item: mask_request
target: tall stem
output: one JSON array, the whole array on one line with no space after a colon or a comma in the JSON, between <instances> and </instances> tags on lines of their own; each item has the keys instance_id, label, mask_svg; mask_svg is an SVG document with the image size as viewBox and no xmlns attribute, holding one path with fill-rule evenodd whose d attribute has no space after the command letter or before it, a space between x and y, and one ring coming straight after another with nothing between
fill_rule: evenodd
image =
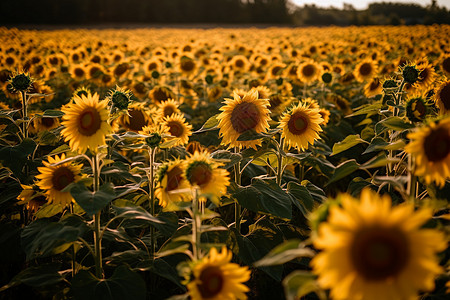
<instances>
[{"instance_id":1,"label":"tall stem","mask_svg":"<svg viewBox=\"0 0 450 300\"><path fill-rule=\"evenodd\" d=\"M28 122L27 109L26 92L24 91L21 92L22 98L22 106L23 124L22 122L23 129L23 133L24 139L27 138L28 138Z\"/></svg>"},{"instance_id":2,"label":"tall stem","mask_svg":"<svg viewBox=\"0 0 450 300\"><path fill-rule=\"evenodd\" d=\"M283 157L282 153L284 150L284 140L285 139L281 138L280 143L278 154L278 159L277 174L276 181L277 185L281 187L282 178L283 172Z\"/></svg>"},{"instance_id":3,"label":"tall stem","mask_svg":"<svg viewBox=\"0 0 450 300\"><path fill-rule=\"evenodd\" d=\"M149 152L148 150L149 156L149 168L150 168L148 180L149 180L149 192L150 196L149 203L151 211L151 215L154 216L155 214L155 197L154 192L155 194L154 187L154 162L156 150L155 148L150 148ZM153 259L156 251L156 249L155 228L152 226L150 227L151 245L151 256Z\"/></svg>"},{"instance_id":4,"label":"tall stem","mask_svg":"<svg viewBox=\"0 0 450 300\"><path fill-rule=\"evenodd\" d=\"M198 260L200 256L199 249L199 245L201 241L200 238L200 229L201 223L198 206L199 202L198 199L198 188L194 186L194 195L192 204L193 214L192 218L193 220L192 228L193 240L193 255L196 260Z\"/></svg>"},{"instance_id":5,"label":"tall stem","mask_svg":"<svg viewBox=\"0 0 450 300\"><path fill-rule=\"evenodd\" d=\"M241 208L240 204L239 204L236 199L235 206L235 228L236 228L239 233L240 231L240 222ZM234 165L235 183L239 186L241 185L241 181L240 164L240 160L238 163ZM236 153L238 151L236 147L235 150Z\"/></svg>"},{"instance_id":6,"label":"tall stem","mask_svg":"<svg viewBox=\"0 0 450 300\"><path fill-rule=\"evenodd\" d=\"M101 210L93 216L94 222L94 239L95 243L94 246L95 258L96 278L103 278L102 261L101 237L100 235L101 223L100 224ZM93 170L94 180L93 193L97 192L99 189L99 182L100 178L99 173L99 164L98 153L96 153L93 158Z\"/></svg>"},{"instance_id":7,"label":"tall stem","mask_svg":"<svg viewBox=\"0 0 450 300\"><path fill-rule=\"evenodd\" d=\"M413 158L411 154L408 154L408 195L411 202L415 203L416 199L417 187L417 178L414 174L414 162Z\"/></svg>"}]
</instances>

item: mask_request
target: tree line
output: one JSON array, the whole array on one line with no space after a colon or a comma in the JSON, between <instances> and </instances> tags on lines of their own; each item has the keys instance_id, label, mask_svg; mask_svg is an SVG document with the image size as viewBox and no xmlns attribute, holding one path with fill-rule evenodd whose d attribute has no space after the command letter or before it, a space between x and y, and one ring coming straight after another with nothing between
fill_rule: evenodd
<instances>
[{"instance_id":1,"label":"tree line","mask_svg":"<svg viewBox=\"0 0 450 300\"><path fill-rule=\"evenodd\" d=\"M430 5L424 7L413 3L409 4L392 2L371 3L366 10L357 10L347 4L341 9L331 7L323 8L313 5L295 6L288 0L126 0L18 0L13 1L0 1L0 24L5 25L30 24L68 24L137 23L155 23L164 24L171 23L175 24L179 23L252 24L318 25L365 25L388 24L394 25L403 24L417 24L450 23L450 11L445 8L437 6L436 1L430 1Z\"/></svg>"}]
</instances>

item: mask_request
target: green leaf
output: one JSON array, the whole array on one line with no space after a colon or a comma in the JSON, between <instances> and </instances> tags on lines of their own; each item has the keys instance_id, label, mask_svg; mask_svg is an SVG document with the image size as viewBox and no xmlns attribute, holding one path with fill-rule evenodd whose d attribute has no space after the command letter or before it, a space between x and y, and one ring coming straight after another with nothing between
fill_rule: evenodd
<instances>
[{"instance_id":1,"label":"green leaf","mask_svg":"<svg viewBox=\"0 0 450 300\"><path fill-rule=\"evenodd\" d=\"M233 186L235 190L232 190L233 197L239 202L239 204L248 209L255 212L259 212L268 214L285 219L290 219L292 216L292 209L290 197L272 180L268 180L254 179L251 185L246 187L241 187Z\"/></svg>"},{"instance_id":2,"label":"green leaf","mask_svg":"<svg viewBox=\"0 0 450 300\"><path fill-rule=\"evenodd\" d=\"M254 140L261 139L265 137L268 137L269 135L261 133L257 133L255 130L251 129L242 133L237 139L237 141L249 141Z\"/></svg>"},{"instance_id":3,"label":"green leaf","mask_svg":"<svg viewBox=\"0 0 450 300\"><path fill-rule=\"evenodd\" d=\"M375 125L375 132L379 133L383 131L383 129L387 128L388 129L399 131L407 130L415 127L416 126L412 124L399 117L393 116L391 116L379 122Z\"/></svg>"},{"instance_id":4,"label":"green leaf","mask_svg":"<svg viewBox=\"0 0 450 300\"><path fill-rule=\"evenodd\" d=\"M138 206L134 207L121 207L113 206L113 208L116 213L116 218L124 219L120 226L127 228L134 228L139 227L148 226L148 222L149 223L161 232L164 236L170 236L176 231L178 219L174 213L166 212L162 213L157 217L153 216L143 208Z\"/></svg>"},{"instance_id":5,"label":"green leaf","mask_svg":"<svg viewBox=\"0 0 450 300\"><path fill-rule=\"evenodd\" d=\"M194 132L195 133L199 133L208 131L217 129L218 128L219 120L217 119L218 115L219 114L216 114L208 119L200 129Z\"/></svg>"},{"instance_id":6,"label":"green leaf","mask_svg":"<svg viewBox=\"0 0 450 300\"><path fill-rule=\"evenodd\" d=\"M359 167L362 169L366 169L383 167L390 163L396 163L400 160L397 158L393 158L389 159L384 152L379 155L368 161Z\"/></svg>"},{"instance_id":7,"label":"green leaf","mask_svg":"<svg viewBox=\"0 0 450 300\"><path fill-rule=\"evenodd\" d=\"M39 208L39 210L35 213L35 217L38 219L43 218L48 218L53 216L57 214L62 212L64 207L61 205L60 204L46 203L46 204Z\"/></svg>"},{"instance_id":8,"label":"green leaf","mask_svg":"<svg viewBox=\"0 0 450 300\"><path fill-rule=\"evenodd\" d=\"M88 189L82 182L79 182L73 186L70 191L71 194L75 200L88 215L94 215L105 207L116 197L112 183L106 183L100 187L97 192L93 192Z\"/></svg>"},{"instance_id":9,"label":"green leaf","mask_svg":"<svg viewBox=\"0 0 450 300\"><path fill-rule=\"evenodd\" d=\"M310 293L315 292L320 300L324 300L327 299L325 292L321 289L316 280L315 275L307 271L300 270L296 270L285 277L283 281L283 285L285 290L286 299L289 300L300 299Z\"/></svg>"},{"instance_id":10,"label":"green leaf","mask_svg":"<svg viewBox=\"0 0 450 300\"><path fill-rule=\"evenodd\" d=\"M48 110L44 111L44 112L42 116L43 117L56 118L61 117L65 114L62 111L58 110Z\"/></svg>"},{"instance_id":11,"label":"green leaf","mask_svg":"<svg viewBox=\"0 0 450 300\"><path fill-rule=\"evenodd\" d=\"M291 197L292 201L293 204L298 207L303 214L305 216L306 216L313 210L314 206L314 201L311 195L305 186L299 184L295 182L292 181L288 183L287 188L287 192L290 197Z\"/></svg>"},{"instance_id":12,"label":"green leaf","mask_svg":"<svg viewBox=\"0 0 450 300\"><path fill-rule=\"evenodd\" d=\"M37 257L43 257L51 255L55 253L55 248L63 249L65 244L70 244L74 242L88 230L87 224L79 216L73 215L66 215L58 222L52 222L48 219L38 219L23 229L21 236L22 247L26 254L28 261Z\"/></svg>"},{"instance_id":13,"label":"green leaf","mask_svg":"<svg viewBox=\"0 0 450 300\"><path fill-rule=\"evenodd\" d=\"M355 109L355 112L351 114L346 116L346 118L347 118L360 115L366 115L368 116L373 115L378 113L382 106L381 100L377 102L372 104L363 105Z\"/></svg>"},{"instance_id":14,"label":"green leaf","mask_svg":"<svg viewBox=\"0 0 450 300\"><path fill-rule=\"evenodd\" d=\"M337 166L331 178L327 184L326 185L326 186L343 178L351 174L355 171L359 169L359 165L354 158L350 160L346 161Z\"/></svg>"},{"instance_id":15,"label":"green leaf","mask_svg":"<svg viewBox=\"0 0 450 300\"><path fill-rule=\"evenodd\" d=\"M335 155L351 148L360 143L368 143L362 139L361 139L359 134L354 134L356 135L350 135L348 136L342 141L334 144L333 149L331 156Z\"/></svg>"},{"instance_id":16,"label":"green leaf","mask_svg":"<svg viewBox=\"0 0 450 300\"><path fill-rule=\"evenodd\" d=\"M27 138L22 141L19 145L13 146L7 146L0 149L0 160L4 166L9 168L15 175L19 177L23 177L22 170L27 162L27 157L33 152L36 147L36 143L31 139Z\"/></svg>"},{"instance_id":17,"label":"green leaf","mask_svg":"<svg viewBox=\"0 0 450 300\"><path fill-rule=\"evenodd\" d=\"M378 137L376 137L372 139L369 145L366 149L362 154L365 154L377 151L383 150L385 146L389 144L389 143L384 140L385 139Z\"/></svg>"},{"instance_id":18,"label":"green leaf","mask_svg":"<svg viewBox=\"0 0 450 300\"><path fill-rule=\"evenodd\" d=\"M137 274L128 269L126 266L119 266L114 272L110 279L99 279L97 278L89 272L84 270L78 272L72 280L72 291L74 295L74 299L87 300L107 300L111 299L116 300L128 300L145 299L146 295L146 285L143 279Z\"/></svg>"},{"instance_id":19,"label":"green leaf","mask_svg":"<svg viewBox=\"0 0 450 300\"><path fill-rule=\"evenodd\" d=\"M233 153L229 151L225 150L218 150L210 154L212 155L210 156L216 160L223 162L225 164L225 168L227 169L231 167L237 163L242 160L242 155L239 153Z\"/></svg>"},{"instance_id":20,"label":"green leaf","mask_svg":"<svg viewBox=\"0 0 450 300\"><path fill-rule=\"evenodd\" d=\"M33 287L39 288L39 287L56 284L64 279L59 272L58 273L60 266L56 264L47 264L42 266L30 267L22 271L18 274L6 285L0 288L0 292L6 290L6 289L23 283Z\"/></svg>"},{"instance_id":21,"label":"green leaf","mask_svg":"<svg viewBox=\"0 0 450 300\"><path fill-rule=\"evenodd\" d=\"M272 250L264 257L253 264L256 267L266 266L281 265L287 262L297 258L304 257L313 257L315 252L308 248L305 248L303 243L299 240L294 239L285 242L277 246Z\"/></svg>"}]
</instances>

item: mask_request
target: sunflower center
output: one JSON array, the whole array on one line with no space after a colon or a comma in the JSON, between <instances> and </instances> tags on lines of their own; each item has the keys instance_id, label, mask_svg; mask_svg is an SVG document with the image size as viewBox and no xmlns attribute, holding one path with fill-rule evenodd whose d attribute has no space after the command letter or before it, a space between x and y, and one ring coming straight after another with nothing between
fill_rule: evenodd
<instances>
[{"instance_id":1,"label":"sunflower center","mask_svg":"<svg viewBox=\"0 0 450 300\"><path fill-rule=\"evenodd\" d=\"M446 110L450 110L450 84L446 84L442 89L439 94L439 98L442 102Z\"/></svg>"},{"instance_id":2,"label":"sunflower center","mask_svg":"<svg viewBox=\"0 0 450 300\"><path fill-rule=\"evenodd\" d=\"M309 77L313 75L315 71L315 67L313 65L309 64L305 66L302 69L302 74L307 77Z\"/></svg>"},{"instance_id":3,"label":"sunflower center","mask_svg":"<svg viewBox=\"0 0 450 300\"><path fill-rule=\"evenodd\" d=\"M408 262L410 254L408 241L403 232L395 228L386 228L375 226L376 227L364 229L357 233L351 245L351 260L355 268L360 275L366 279L373 281L384 280L401 272Z\"/></svg>"},{"instance_id":4,"label":"sunflower center","mask_svg":"<svg viewBox=\"0 0 450 300\"><path fill-rule=\"evenodd\" d=\"M194 62L192 60L188 59L184 60L182 60L181 63L181 69L187 72L189 72L193 70L195 66Z\"/></svg>"},{"instance_id":5,"label":"sunflower center","mask_svg":"<svg viewBox=\"0 0 450 300\"><path fill-rule=\"evenodd\" d=\"M152 94L154 100L158 101L159 102L167 100L169 97L169 96L163 89L159 88L155 89Z\"/></svg>"},{"instance_id":6,"label":"sunflower center","mask_svg":"<svg viewBox=\"0 0 450 300\"><path fill-rule=\"evenodd\" d=\"M244 64L243 60L239 59L237 61L236 59L235 65L236 67L241 68L245 65Z\"/></svg>"},{"instance_id":7,"label":"sunflower center","mask_svg":"<svg viewBox=\"0 0 450 300\"><path fill-rule=\"evenodd\" d=\"M47 128L49 128L53 126L55 122L54 118L44 117L41 120L42 125L43 125Z\"/></svg>"},{"instance_id":8,"label":"sunflower center","mask_svg":"<svg viewBox=\"0 0 450 300\"><path fill-rule=\"evenodd\" d=\"M168 192L177 189L182 179L182 173L183 173L182 169L177 166L176 166L170 170L167 174L167 185L165 189Z\"/></svg>"},{"instance_id":9,"label":"sunflower center","mask_svg":"<svg viewBox=\"0 0 450 300\"><path fill-rule=\"evenodd\" d=\"M303 133L307 130L308 126L308 120L302 113L298 112L294 114L293 114L289 120L288 123L288 128L291 133L295 135L299 135Z\"/></svg>"},{"instance_id":10,"label":"sunflower center","mask_svg":"<svg viewBox=\"0 0 450 300\"><path fill-rule=\"evenodd\" d=\"M150 71L152 71L156 69L157 69L157 64L153 62L149 64L147 69Z\"/></svg>"},{"instance_id":11,"label":"sunflower center","mask_svg":"<svg viewBox=\"0 0 450 300\"><path fill-rule=\"evenodd\" d=\"M81 68L77 68L74 70L74 74L77 76L75 77L83 77L85 74L84 70Z\"/></svg>"},{"instance_id":12,"label":"sunflower center","mask_svg":"<svg viewBox=\"0 0 450 300\"><path fill-rule=\"evenodd\" d=\"M175 111L172 106L165 106L163 110L164 117L172 115L174 112Z\"/></svg>"},{"instance_id":13,"label":"sunflower center","mask_svg":"<svg viewBox=\"0 0 450 300\"><path fill-rule=\"evenodd\" d=\"M188 169L186 173L188 179L190 183L194 185L198 185L199 187L203 187L208 184L211 180L212 176L212 170L211 166L207 163L202 161L197 161L192 164Z\"/></svg>"},{"instance_id":14,"label":"sunflower center","mask_svg":"<svg viewBox=\"0 0 450 300\"><path fill-rule=\"evenodd\" d=\"M143 127L147 125L147 123L144 114L141 110L137 109L130 109L128 112L130 116L129 117L129 121L127 125L129 129L134 131L138 131L142 130Z\"/></svg>"},{"instance_id":15,"label":"sunflower center","mask_svg":"<svg viewBox=\"0 0 450 300\"><path fill-rule=\"evenodd\" d=\"M124 74L128 69L129 67L127 63L122 63L120 64L115 68L114 73L116 76L120 76Z\"/></svg>"},{"instance_id":16,"label":"sunflower center","mask_svg":"<svg viewBox=\"0 0 450 300\"><path fill-rule=\"evenodd\" d=\"M423 143L425 154L428 160L432 162L436 162L441 161L447 157L450 152L450 136L448 132L445 128L440 128L431 131L429 135L425 138Z\"/></svg>"},{"instance_id":17,"label":"sunflower center","mask_svg":"<svg viewBox=\"0 0 450 300\"><path fill-rule=\"evenodd\" d=\"M66 186L73 182L74 182L75 177L74 173L66 166L62 166L58 168L53 172L52 181L53 188L59 191L63 190Z\"/></svg>"},{"instance_id":18,"label":"sunflower center","mask_svg":"<svg viewBox=\"0 0 450 300\"><path fill-rule=\"evenodd\" d=\"M93 135L100 129L101 125L101 117L99 112L93 107L88 107L81 112L78 119L78 130L82 135L87 136L91 136Z\"/></svg>"},{"instance_id":19,"label":"sunflower center","mask_svg":"<svg viewBox=\"0 0 450 300\"><path fill-rule=\"evenodd\" d=\"M197 285L198 288L203 298L211 298L215 296L220 293L224 285L224 281L223 274L220 268L215 266L211 266L204 269L200 275L199 279L200 279L201 283Z\"/></svg>"},{"instance_id":20,"label":"sunflower center","mask_svg":"<svg viewBox=\"0 0 450 300\"><path fill-rule=\"evenodd\" d=\"M450 57L448 57L445 59L444 60L442 64L443 70L444 70L448 73L450 73Z\"/></svg>"},{"instance_id":21,"label":"sunflower center","mask_svg":"<svg viewBox=\"0 0 450 300\"><path fill-rule=\"evenodd\" d=\"M361 65L359 71L361 75L365 76L369 75L372 71L372 67L370 63L365 63Z\"/></svg>"},{"instance_id":22,"label":"sunflower center","mask_svg":"<svg viewBox=\"0 0 450 300\"><path fill-rule=\"evenodd\" d=\"M170 121L169 123L168 121L169 131L172 136L178 137L182 136L183 132L184 132L182 124L181 124L178 122L174 121Z\"/></svg>"},{"instance_id":23,"label":"sunflower center","mask_svg":"<svg viewBox=\"0 0 450 300\"><path fill-rule=\"evenodd\" d=\"M237 105L233 110L231 116L231 122L233 129L239 133L242 133L248 130L255 128L259 123L261 118L260 113L256 105L252 103L245 102Z\"/></svg>"},{"instance_id":24,"label":"sunflower center","mask_svg":"<svg viewBox=\"0 0 450 300\"><path fill-rule=\"evenodd\" d=\"M378 79L376 79L372 81L370 85L370 90L373 91L377 89L380 85L380 80Z\"/></svg>"}]
</instances>

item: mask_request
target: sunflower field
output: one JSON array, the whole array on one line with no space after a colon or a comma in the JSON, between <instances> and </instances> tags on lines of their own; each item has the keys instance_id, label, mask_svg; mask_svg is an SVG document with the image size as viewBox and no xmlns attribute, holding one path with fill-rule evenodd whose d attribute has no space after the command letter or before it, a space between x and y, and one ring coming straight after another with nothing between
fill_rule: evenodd
<instances>
[{"instance_id":1,"label":"sunflower field","mask_svg":"<svg viewBox=\"0 0 450 300\"><path fill-rule=\"evenodd\" d=\"M446 299L450 290L449 238L450 154L450 25L395 27L384 26L335 28L129 29L24 30L0 28L0 299L400 299Z\"/></svg>"}]
</instances>

